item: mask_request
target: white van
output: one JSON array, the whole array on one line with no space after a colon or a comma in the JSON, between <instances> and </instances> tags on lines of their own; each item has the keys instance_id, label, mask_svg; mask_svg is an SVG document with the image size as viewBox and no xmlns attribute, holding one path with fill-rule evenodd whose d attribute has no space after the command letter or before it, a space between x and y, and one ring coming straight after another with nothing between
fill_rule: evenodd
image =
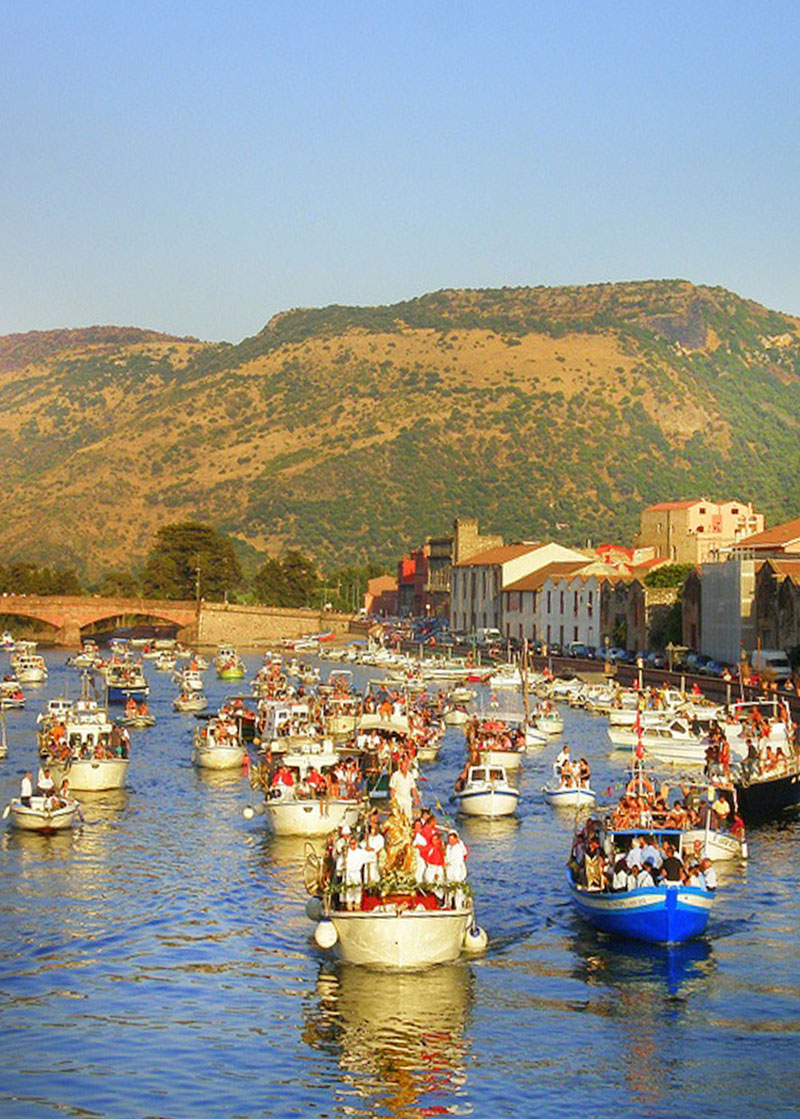
<instances>
[{"instance_id":1,"label":"white van","mask_svg":"<svg viewBox=\"0 0 800 1119\"><path fill-rule=\"evenodd\" d=\"M476 634L476 640L479 645L490 645L498 643L502 641L502 636L500 630L495 627L478 627Z\"/></svg>"},{"instance_id":2,"label":"white van","mask_svg":"<svg viewBox=\"0 0 800 1119\"><path fill-rule=\"evenodd\" d=\"M791 667L786 652L782 650L766 649L752 651L750 658L750 664L753 670L769 680L784 682L791 676Z\"/></svg>"}]
</instances>

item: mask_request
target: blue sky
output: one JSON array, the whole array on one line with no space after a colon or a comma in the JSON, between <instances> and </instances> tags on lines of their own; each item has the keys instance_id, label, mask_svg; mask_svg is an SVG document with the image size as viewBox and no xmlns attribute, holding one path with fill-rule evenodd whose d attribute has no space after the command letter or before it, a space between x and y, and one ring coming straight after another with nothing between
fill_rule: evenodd
<instances>
[{"instance_id":1,"label":"blue sky","mask_svg":"<svg viewBox=\"0 0 800 1119\"><path fill-rule=\"evenodd\" d=\"M670 277L723 286L778 310L800 315L800 81L800 6L795 3L564 0L469 2L208 2L193 0L0 0L0 334L113 322L232 342L259 330L274 313L291 307L392 302L441 288L580 283Z\"/></svg>"}]
</instances>

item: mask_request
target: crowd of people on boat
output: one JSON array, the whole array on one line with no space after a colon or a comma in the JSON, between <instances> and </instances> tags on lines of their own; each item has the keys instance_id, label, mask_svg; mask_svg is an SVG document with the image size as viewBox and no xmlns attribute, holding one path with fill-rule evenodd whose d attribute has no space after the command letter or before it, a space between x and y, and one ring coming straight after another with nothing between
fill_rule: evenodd
<instances>
[{"instance_id":1,"label":"crowd of people on boat","mask_svg":"<svg viewBox=\"0 0 800 1119\"><path fill-rule=\"evenodd\" d=\"M356 759L350 757L342 760L331 766L322 768L312 765L302 775L298 769L283 763L277 766L269 781L270 794L274 797L290 795L297 799L319 799L325 802L338 799L357 800L361 795L363 779L361 770ZM256 784L263 782L257 778Z\"/></svg>"},{"instance_id":2,"label":"crowd of people on boat","mask_svg":"<svg viewBox=\"0 0 800 1119\"><path fill-rule=\"evenodd\" d=\"M713 891L717 884L716 872L710 859L702 854L702 844L695 845L691 852L682 853L674 838L659 836L657 832L640 834L629 837L620 836L615 828L606 827L597 819L590 817L575 837L569 862L573 880L577 885L591 891L620 893L643 888L664 888L685 886Z\"/></svg>"},{"instance_id":3,"label":"crowd of people on boat","mask_svg":"<svg viewBox=\"0 0 800 1119\"><path fill-rule=\"evenodd\" d=\"M86 760L91 759L99 760L128 758L130 753L130 736L127 728L115 723L110 732L102 731L94 738L73 734L68 741L66 724L60 720L52 724L44 733L40 741L40 753L49 757L56 762L64 763L72 759Z\"/></svg>"},{"instance_id":4,"label":"crowd of people on boat","mask_svg":"<svg viewBox=\"0 0 800 1119\"><path fill-rule=\"evenodd\" d=\"M466 724L464 730L471 765L479 765L481 752L491 751L496 752L525 752L526 740L524 726L511 726L501 720L492 719L484 720L475 717Z\"/></svg>"},{"instance_id":5,"label":"crowd of people on boat","mask_svg":"<svg viewBox=\"0 0 800 1119\"><path fill-rule=\"evenodd\" d=\"M68 806L72 800L70 793L68 779L65 777L57 788L49 766L45 765L40 767L38 771L36 785L33 785L31 772L27 771L21 781L20 794L20 803L27 808L32 808L32 797L42 798L42 807L47 811L54 811Z\"/></svg>"},{"instance_id":6,"label":"crowd of people on boat","mask_svg":"<svg viewBox=\"0 0 800 1119\"><path fill-rule=\"evenodd\" d=\"M590 787L591 769L586 758L573 759L570 754L569 747L565 744L556 757L555 766L558 774L560 788L566 789L571 788L583 788L587 789Z\"/></svg>"},{"instance_id":7,"label":"crowd of people on boat","mask_svg":"<svg viewBox=\"0 0 800 1119\"><path fill-rule=\"evenodd\" d=\"M428 908L463 908L467 895L467 859L470 851L455 829L441 826L432 810L423 810L412 820L393 803L393 812L383 821L377 809L370 810L353 829L345 823L327 839L322 862L321 884L332 896L334 907L355 912L381 903L422 905Z\"/></svg>"},{"instance_id":8,"label":"crowd of people on boat","mask_svg":"<svg viewBox=\"0 0 800 1119\"><path fill-rule=\"evenodd\" d=\"M681 786L681 796L670 801L670 786L666 783L657 788L641 767L637 766L633 770L620 799L610 816L610 825L617 830L637 828L664 828L682 830L698 829L728 832L738 839L744 835L744 823L735 806L735 801L720 787L708 786L703 794L702 786Z\"/></svg>"}]
</instances>

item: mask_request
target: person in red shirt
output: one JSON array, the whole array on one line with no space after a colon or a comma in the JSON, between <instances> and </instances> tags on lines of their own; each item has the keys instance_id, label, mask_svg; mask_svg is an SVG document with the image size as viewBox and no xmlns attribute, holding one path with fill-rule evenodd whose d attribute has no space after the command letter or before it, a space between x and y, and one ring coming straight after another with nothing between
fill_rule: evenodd
<instances>
[{"instance_id":1,"label":"person in red shirt","mask_svg":"<svg viewBox=\"0 0 800 1119\"><path fill-rule=\"evenodd\" d=\"M273 788L280 786L294 787L294 778L292 772L286 765L282 765L276 772L273 777L271 784Z\"/></svg>"}]
</instances>

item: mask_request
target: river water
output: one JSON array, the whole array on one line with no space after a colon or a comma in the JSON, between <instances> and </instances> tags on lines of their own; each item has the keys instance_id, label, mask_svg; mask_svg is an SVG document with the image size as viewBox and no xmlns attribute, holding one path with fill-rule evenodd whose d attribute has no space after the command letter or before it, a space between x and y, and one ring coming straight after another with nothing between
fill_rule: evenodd
<instances>
[{"instance_id":1,"label":"river water","mask_svg":"<svg viewBox=\"0 0 800 1119\"><path fill-rule=\"evenodd\" d=\"M558 741L524 763L519 820L464 823L478 917L492 942L485 956L417 974L376 973L331 963L313 943L302 882L303 841L270 839L262 818L242 819L251 792L242 776L198 773L189 762L193 716L173 714L170 676L149 669L156 728L135 732L126 791L82 796L85 824L72 834L48 838L3 831L0 837L0 1115L11 1118L37 1116L124 1117L308 1116L355 1119L371 1116L581 1116L593 1111L621 1117L800 1115L800 931L798 829L794 823L752 830L748 868L723 874L707 938L675 950L613 945L582 925L566 897L563 875L573 822L543 803L539 788L549 776ZM6 715L9 757L0 763L0 798L7 804L26 768L36 767L35 718L48 697L78 690L61 654L51 653L49 683L28 689L28 707ZM565 707L565 740L591 763L597 789L621 780L621 763L609 758L603 722ZM463 761L463 734L450 728L438 763L425 769L425 799L448 810L453 780ZM217 681L210 669L205 678L212 707L238 687Z\"/></svg>"}]
</instances>

